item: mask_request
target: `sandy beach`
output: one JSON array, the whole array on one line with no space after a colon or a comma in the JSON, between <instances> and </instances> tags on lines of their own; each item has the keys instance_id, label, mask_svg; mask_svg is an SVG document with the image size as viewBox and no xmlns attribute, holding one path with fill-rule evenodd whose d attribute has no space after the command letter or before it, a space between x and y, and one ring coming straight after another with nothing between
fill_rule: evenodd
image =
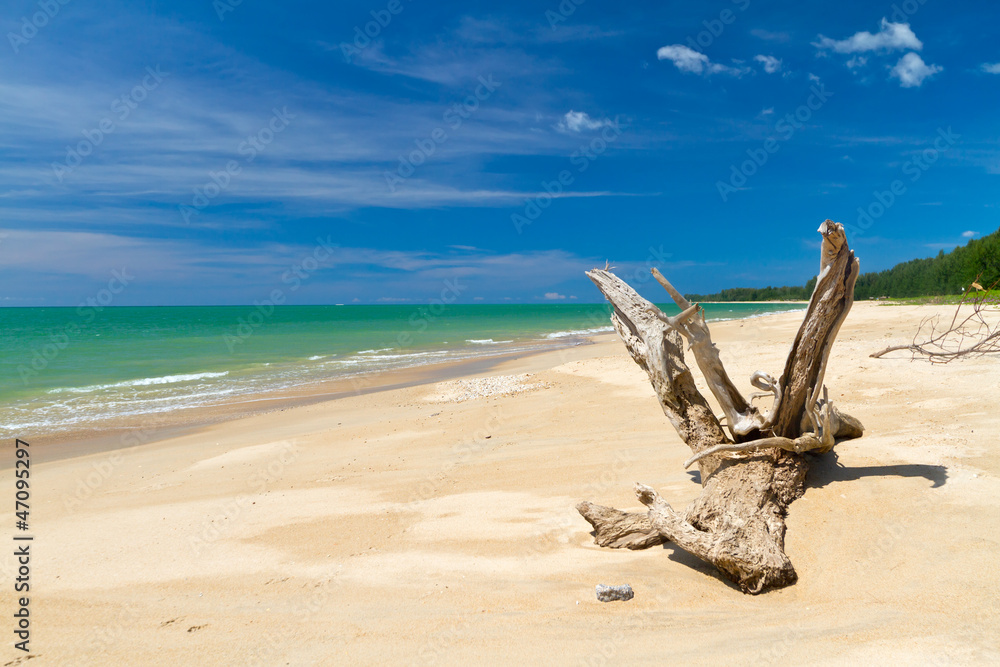
<instances>
[{"instance_id":1,"label":"sandy beach","mask_svg":"<svg viewBox=\"0 0 1000 667\"><path fill-rule=\"evenodd\" d=\"M839 444L834 453L812 457L806 495L791 505L785 549L799 574L798 584L758 596L746 596L701 561L669 545L637 552L599 549L573 505L582 500L638 510L632 484L651 484L673 507L683 507L700 493L697 477L681 466L690 453L662 414L645 375L614 335L598 336L594 343L503 362L484 374L501 380L459 379L354 395L219 423L165 439L155 431L142 433L141 445L39 463L32 467L32 665L508 664L982 664L1000 661L1000 515L999 362L991 357L935 367L901 352L879 360L867 356L893 342L908 342L922 318L949 307L884 305L856 303L835 344L826 379L832 400L866 425L865 437ZM779 374L802 312L710 324L729 374L747 394L753 370ZM636 591L631 602L600 603L594 585L625 583ZM23 664L8 628L3 665ZM13 581L17 566L11 548L0 560L5 582ZM0 487L13 494L13 471L6 469ZM13 608L11 588L5 583L5 609Z\"/></svg>"}]
</instances>

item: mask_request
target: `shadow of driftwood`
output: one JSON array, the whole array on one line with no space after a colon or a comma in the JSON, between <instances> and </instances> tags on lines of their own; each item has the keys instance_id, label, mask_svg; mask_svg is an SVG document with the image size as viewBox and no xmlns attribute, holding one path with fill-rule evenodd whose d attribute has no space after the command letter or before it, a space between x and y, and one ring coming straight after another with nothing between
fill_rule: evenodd
<instances>
[{"instance_id":1,"label":"shadow of driftwood","mask_svg":"<svg viewBox=\"0 0 1000 667\"><path fill-rule=\"evenodd\" d=\"M701 559L670 542L665 542L661 548L669 552L667 556L669 560L681 564L719 581L735 591L741 590L737 584L723 576L715 566Z\"/></svg>"},{"instance_id":2,"label":"shadow of driftwood","mask_svg":"<svg viewBox=\"0 0 1000 667\"><path fill-rule=\"evenodd\" d=\"M842 482L855 481L865 477L879 476L922 477L932 482L932 488L943 486L947 480L947 467L939 465L907 464L855 467L846 467L839 463L837 453L833 451L826 454L809 458L810 469L806 481L806 488L821 488L833 482Z\"/></svg>"}]
</instances>

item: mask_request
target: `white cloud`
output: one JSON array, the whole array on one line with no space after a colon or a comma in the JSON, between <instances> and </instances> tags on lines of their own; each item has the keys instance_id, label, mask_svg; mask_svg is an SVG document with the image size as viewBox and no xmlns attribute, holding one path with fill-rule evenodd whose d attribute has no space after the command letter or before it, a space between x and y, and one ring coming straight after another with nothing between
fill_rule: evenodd
<instances>
[{"instance_id":1,"label":"white cloud","mask_svg":"<svg viewBox=\"0 0 1000 667\"><path fill-rule=\"evenodd\" d=\"M786 42L790 40L790 36L787 32L770 31L762 29L752 29L750 34L758 38L768 41Z\"/></svg>"},{"instance_id":2,"label":"white cloud","mask_svg":"<svg viewBox=\"0 0 1000 667\"><path fill-rule=\"evenodd\" d=\"M962 233L962 237L965 238L972 238L980 233L976 231L966 231Z\"/></svg>"},{"instance_id":3,"label":"white cloud","mask_svg":"<svg viewBox=\"0 0 1000 667\"><path fill-rule=\"evenodd\" d=\"M657 56L659 60L663 60L667 59L671 60L680 71L699 74L703 73L706 67L710 62L707 56L694 50L682 45L671 45L662 47L657 52Z\"/></svg>"},{"instance_id":4,"label":"white cloud","mask_svg":"<svg viewBox=\"0 0 1000 667\"><path fill-rule=\"evenodd\" d=\"M596 130L608 126L612 126L613 122L609 119L596 119L592 118L585 112L579 112L571 110L565 114L557 126L557 129L564 132L574 132L578 133L584 130Z\"/></svg>"},{"instance_id":5,"label":"white cloud","mask_svg":"<svg viewBox=\"0 0 1000 667\"><path fill-rule=\"evenodd\" d=\"M910 52L903 55L891 69L889 77L898 79L903 88L920 87L925 79L943 70L940 66L926 64L916 52L924 46L911 29L908 23L893 23L882 17L879 32L873 34L866 31L859 32L844 40L835 40L819 34L819 41L812 44L822 51L829 50L844 54L856 54L844 63L852 71L867 66L870 56L857 54L872 52L886 53L898 50L909 50Z\"/></svg>"},{"instance_id":6,"label":"white cloud","mask_svg":"<svg viewBox=\"0 0 1000 667\"><path fill-rule=\"evenodd\" d=\"M1000 74L1000 62L996 63L983 63L981 66L981 71L992 74Z\"/></svg>"},{"instance_id":7,"label":"white cloud","mask_svg":"<svg viewBox=\"0 0 1000 667\"><path fill-rule=\"evenodd\" d=\"M16 294L31 302L73 306L108 283L113 269L134 280L114 305L136 304L171 291L169 303L248 303L282 286L281 276L319 247L309 243L239 243L228 247L186 239L171 239L88 232L0 228L2 261L0 268L1 293ZM537 295L538 285L554 285L583 280L583 270L603 263L603 259L559 250L542 250L502 253L376 249L362 246L336 246L337 239L324 233L323 240L330 255L295 295L299 299L340 303L359 296L364 302L378 299L423 302L429 297L440 293L446 279L462 286L462 300L479 294L489 300L514 291ZM573 297L553 291L546 299L569 300Z\"/></svg>"},{"instance_id":8,"label":"white cloud","mask_svg":"<svg viewBox=\"0 0 1000 667\"><path fill-rule=\"evenodd\" d=\"M859 32L844 40L834 40L819 34L819 42L813 43L817 48L832 50L838 53L855 53L871 51L886 51L910 49L919 51L923 45L910 28L908 23L892 23L882 18L879 32L874 34L866 31Z\"/></svg>"},{"instance_id":9,"label":"white cloud","mask_svg":"<svg viewBox=\"0 0 1000 667\"><path fill-rule=\"evenodd\" d=\"M661 47L657 52L658 60L670 60L682 72L711 75L711 74L722 73L738 77L748 72L748 68L738 67L731 67L717 63L712 63L706 55L680 44Z\"/></svg>"},{"instance_id":10,"label":"white cloud","mask_svg":"<svg viewBox=\"0 0 1000 667\"><path fill-rule=\"evenodd\" d=\"M782 61L775 57L767 55L755 55L754 60L763 64L764 71L769 74L775 73L781 70Z\"/></svg>"},{"instance_id":11,"label":"white cloud","mask_svg":"<svg viewBox=\"0 0 1000 667\"><path fill-rule=\"evenodd\" d=\"M890 77L899 79L901 87L907 88L914 87L920 87L925 79L944 69L935 65L927 65L918 54L911 52L904 55L891 70Z\"/></svg>"},{"instance_id":12,"label":"white cloud","mask_svg":"<svg viewBox=\"0 0 1000 667\"><path fill-rule=\"evenodd\" d=\"M566 296L555 292L548 292L543 296L547 300L562 300L566 299Z\"/></svg>"},{"instance_id":13,"label":"white cloud","mask_svg":"<svg viewBox=\"0 0 1000 667\"><path fill-rule=\"evenodd\" d=\"M820 77L812 73L809 73L808 76L809 81L816 82L814 83L819 83L820 81Z\"/></svg>"},{"instance_id":14,"label":"white cloud","mask_svg":"<svg viewBox=\"0 0 1000 667\"><path fill-rule=\"evenodd\" d=\"M846 64L849 69L856 69L864 66L867 64L868 58L864 56L857 55L848 60Z\"/></svg>"}]
</instances>

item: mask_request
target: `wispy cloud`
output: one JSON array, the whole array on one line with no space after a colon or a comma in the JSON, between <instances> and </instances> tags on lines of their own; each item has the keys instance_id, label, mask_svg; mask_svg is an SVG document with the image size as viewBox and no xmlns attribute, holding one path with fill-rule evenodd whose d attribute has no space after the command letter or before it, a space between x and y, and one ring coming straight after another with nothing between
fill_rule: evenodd
<instances>
[{"instance_id":1,"label":"wispy cloud","mask_svg":"<svg viewBox=\"0 0 1000 667\"><path fill-rule=\"evenodd\" d=\"M766 41L783 42L787 42L792 38L787 32L775 31L771 31L763 29L752 29L749 33L753 36Z\"/></svg>"},{"instance_id":2,"label":"wispy cloud","mask_svg":"<svg viewBox=\"0 0 1000 667\"><path fill-rule=\"evenodd\" d=\"M658 48L657 55L658 60L669 60L682 72L704 75L723 74L739 77L749 72L749 68L743 67L733 67L711 62L708 56L683 45L675 44Z\"/></svg>"},{"instance_id":3,"label":"wispy cloud","mask_svg":"<svg viewBox=\"0 0 1000 667\"><path fill-rule=\"evenodd\" d=\"M868 61L868 57L859 55L856 55L848 60L845 65L852 70L858 69L865 66Z\"/></svg>"},{"instance_id":4,"label":"wispy cloud","mask_svg":"<svg viewBox=\"0 0 1000 667\"><path fill-rule=\"evenodd\" d=\"M566 299L560 288L573 283L586 284L583 272L602 261L563 250L540 250L500 253L458 247L439 252L383 249L361 246L337 246L336 236L326 235L315 244L286 244L270 243L217 245L195 240L139 237L93 232L40 232L25 230L2 230L4 261L0 276L5 281L11 272L21 275L27 288L20 293L30 299L34 288L55 280L71 282L79 289L64 290L61 305L74 305L96 287L107 282L113 270L135 277L121 303L141 302L154 290L169 285L184 292L183 303L248 303L279 286L293 302L328 301L345 302L357 297L368 303L387 298L401 302L423 302L440 294L444 281L456 281L467 301L473 293L497 300L508 294L530 293L540 286L553 287L551 299ZM305 257L311 256L320 243L324 248L324 261L303 284L301 294L281 278Z\"/></svg>"},{"instance_id":5,"label":"wispy cloud","mask_svg":"<svg viewBox=\"0 0 1000 667\"><path fill-rule=\"evenodd\" d=\"M596 119L591 117L585 112L580 112L571 110L564 115L558 124L556 128L563 132L570 132L579 133L585 130L595 130L614 125L613 121L607 118L601 119Z\"/></svg>"},{"instance_id":6,"label":"wispy cloud","mask_svg":"<svg viewBox=\"0 0 1000 667\"><path fill-rule=\"evenodd\" d=\"M775 73L781 70L782 66L782 61L774 56L766 55L756 55L754 58L755 61L762 63L764 71L769 74Z\"/></svg>"},{"instance_id":7,"label":"wispy cloud","mask_svg":"<svg viewBox=\"0 0 1000 667\"><path fill-rule=\"evenodd\" d=\"M972 238L978 235L980 233L979 232L969 230L971 231L965 231L962 233L962 237L965 238Z\"/></svg>"},{"instance_id":8,"label":"wispy cloud","mask_svg":"<svg viewBox=\"0 0 1000 667\"><path fill-rule=\"evenodd\" d=\"M980 67L981 71L991 74L1000 74L1000 62L996 63L983 63Z\"/></svg>"},{"instance_id":9,"label":"wispy cloud","mask_svg":"<svg viewBox=\"0 0 1000 667\"><path fill-rule=\"evenodd\" d=\"M884 18L880 22L880 30L876 33L862 31L842 40L835 40L819 34L819 41L813 44L821 50L831 50L838 53L848 54L872 51L913 50L920 50L924 46L911 29L908 23L893 23Z\"/></svg>"}]
</instances>

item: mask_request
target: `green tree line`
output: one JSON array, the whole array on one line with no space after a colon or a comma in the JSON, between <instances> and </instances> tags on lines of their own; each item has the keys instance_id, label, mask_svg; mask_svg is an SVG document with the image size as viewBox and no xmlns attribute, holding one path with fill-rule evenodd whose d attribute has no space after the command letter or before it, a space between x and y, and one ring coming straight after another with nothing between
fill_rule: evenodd
<instances>
[{"instance_id":1,"label":"green tree line","mask_svg":"<svg viewBox=\"0 0 1000 667\"><path fill-rule=\"evenodd\" d=\"M987 288L1000 278L1000 229L987 236L971 240L964 246L957 247L947 253L942 250L935 257L904 262L884 271L860 274L855 287L855 300L883 297L900 298L958 294L979 276L980 284ZM803 286L766 287L762 288L729 288L714 294L686 294L690 301L756 301L809 300L817 279L812 278Z\"/></svg>"}]
</instances>

